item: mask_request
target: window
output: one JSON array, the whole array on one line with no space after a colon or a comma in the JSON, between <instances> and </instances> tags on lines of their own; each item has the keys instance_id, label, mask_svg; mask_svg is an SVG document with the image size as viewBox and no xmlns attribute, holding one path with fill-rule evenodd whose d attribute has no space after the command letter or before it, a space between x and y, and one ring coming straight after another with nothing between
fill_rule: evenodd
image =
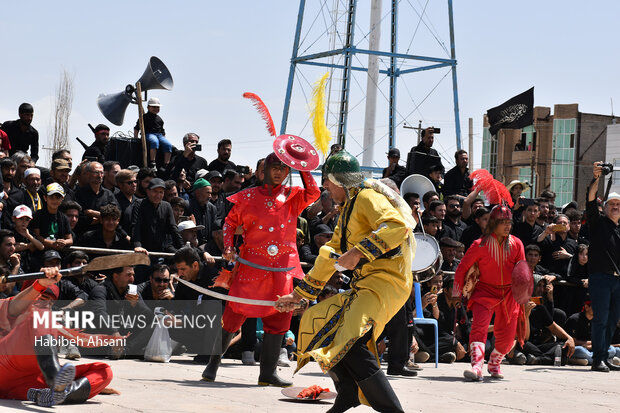
<instances>
[{"instance_id":1,"label":"window","mask_svg":"<svg viewBox=\"0 0 620 413\"><path fill-rule=\"evenodd\" d=\"M575 160L576 119L554 119L553 124L552 157L552 161L551 190L557 193L556 205L561 206L573 200L573 196Z\"/></svg>"}]
</instances>

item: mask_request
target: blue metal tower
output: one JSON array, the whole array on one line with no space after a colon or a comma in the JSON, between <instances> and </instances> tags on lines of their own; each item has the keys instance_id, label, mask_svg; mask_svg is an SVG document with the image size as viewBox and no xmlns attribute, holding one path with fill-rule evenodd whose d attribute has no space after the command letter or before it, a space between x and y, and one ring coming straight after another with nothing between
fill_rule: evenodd
<instances>
[{"instance_id":1,"label":"blue metal tower","mask_svg":"<svg viewBox=\"0 0 620 413\"><path fill-rule=\"evenodd\" d=\"M388 75L390 81L389 94L389 148L395 146L396 126L396 103L397 81L401 75L446 67L451 67L453 92L454 111L456 130L457 149L461 149L461 135L459 114L456 67L457 63L455 49L453 18L453 0L447 0L448 6L450 37L450 59L437 57L414 55L398 53L398 7L401 0L390 0L391 6L391 12L390 51L383 51L362 49L355 46L354 39L356 22L357 0L348 0L346 15L346 33L343 39L343 47L337 49L304 55L299 55L300 40L306 4L306 0L300 0L295 36L287 86L280 133L285 133L287 124L293 86L297 65L310 65L342 70L342 83L340 91L340 106L338 116L338 130L337 135L338 143L345 145L347 126L347 120L349 109L349 95L352 71L362 71L367 72L369 68L352 65L354 54L376 55L390 59L389 69L379 70L380 74ZM397 65L397 59L413 60L428 63L423 66L401 70ZM328 57L342 55L344 59L342 64L335 64L318 60Z\"/></svg>"}]
</instances>

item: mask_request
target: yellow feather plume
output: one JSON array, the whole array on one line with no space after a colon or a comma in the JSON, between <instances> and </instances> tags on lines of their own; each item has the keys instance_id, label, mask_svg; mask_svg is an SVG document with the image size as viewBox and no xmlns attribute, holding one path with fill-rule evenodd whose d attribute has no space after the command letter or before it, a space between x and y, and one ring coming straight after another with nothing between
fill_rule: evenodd
<instances>
[{"instance_id":1,"label":"yellow feather plume","mask_svg":"<svg viewBox=\"0 0 620 413\"><path fill-rule=\"evenodd\" d=\"M330 72L324 74L320 80L315 83L312 94L312 101L310 111L310 117L312 120L312 125L315 139L314 142L315 146L323 153L324 157L327 156L329 149L329 144L331 140L331 134L325 122L326 107L325 98L325 84Z\"/></svg>"}]
</instances>

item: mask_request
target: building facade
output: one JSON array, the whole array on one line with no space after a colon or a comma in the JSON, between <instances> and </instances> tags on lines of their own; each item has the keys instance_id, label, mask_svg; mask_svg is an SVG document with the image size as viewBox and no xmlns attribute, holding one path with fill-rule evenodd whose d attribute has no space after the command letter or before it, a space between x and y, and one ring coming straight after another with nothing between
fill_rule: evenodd
<instances>
[{"instance_id":1,"label":"building facade","mask_svg":"<svg viewBox=\"0 0 620 413\"><path fill-rule=\"evenodd\" d=\"M549 189L556 193L556 206L560 207L575 199L582 209L585 205L586 190L591 179L593 162L605 159L607 140L607 126L612 124L612 116L583 113L579 111L577 104L560 104L553 107L553 115L549 107L534 107L534 124L520 130L502 129L494 136L490 136L488 121L485 114L483 121L484 128L483 133L482 167L488 170L499 180L506 184L515 179L529 182L533 187L522 195L526 197L537 197L545 190Z\"/></svg>"}]
</instances>

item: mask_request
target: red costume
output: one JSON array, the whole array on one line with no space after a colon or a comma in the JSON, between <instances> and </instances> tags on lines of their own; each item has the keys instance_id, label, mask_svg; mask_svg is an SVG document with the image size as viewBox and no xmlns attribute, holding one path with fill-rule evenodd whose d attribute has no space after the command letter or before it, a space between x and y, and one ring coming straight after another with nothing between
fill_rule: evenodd
<instances>
[{"instance_id":1,"label":"red costume","mask_svg":"<svg viewBox=\"0 0 620 413\"><path fill-rule=\"evenodd\" d=\"M29 388L46 388L47 385L37 362L37 358L33 350L35 337L50 334L56 337L59 333L43 328L34 329L33 316L34 312L30 311L17 317L9 317L8 310L10 299L0 300L0 398L7 399L27 400L27 393ZM75 380L86 377L90 384L90 393L87 398L92 398L103 390L112 381L112 371L109 365L99 362L76 365Z\"/></svg>"},{"instance_id":2,"label":"red costume","mask_svg":"<svg viewBox=\"0 0 620 413\"><path fill-rule=\"evenodd\" d=\"M476 240L467 251L455 273L454 292L460 292L464 285L466 274L472 265L477 264L479 268L479 279L468 302L468 308L473 312L473 319L469 342L473 370L479 380L482 376L482 365L484 361L484 348L492 315L496 314L493 329L495 340L495 346L489 362L489 370L494 377L502 378L499 368L503 356L511 350L517 330L517 324L520 314L520 307L514 300L511 289L512 273L516 263L525 258L523 243L517 238L510 235L500 244L495 233L486 237Z\"/></svg>"},{"instance_id":3,"label":"red costume","mask_svg":"<svg viewBox=\"0 0 620 413\"><path fill-rule=\"evenodd\" d=\"M240 263L236 264L229 294L232 296L265 300L276 300L277 296L281 296L291 293L293 289L293 277L300 279L305 277L300 265L296 242L297 218L304 209L318 198L320 191L310 172L300 172L306 188L277 185L270 190L268 186L252 187L226 198L235 204L226 218L223 230L225 248L233 246L235 231L239 226L243 226L243 243L240 248L239 256L252 263L271 268L295 267L290 272L275 272L258 269ZM291 313L280 313L273 307L249 305L231 302L227 302L223 318L224 329L230 332L236 332L247 318L262 318L265 331L271 334L284 334L289 328Z\"/></svg>"}]
</instances>

